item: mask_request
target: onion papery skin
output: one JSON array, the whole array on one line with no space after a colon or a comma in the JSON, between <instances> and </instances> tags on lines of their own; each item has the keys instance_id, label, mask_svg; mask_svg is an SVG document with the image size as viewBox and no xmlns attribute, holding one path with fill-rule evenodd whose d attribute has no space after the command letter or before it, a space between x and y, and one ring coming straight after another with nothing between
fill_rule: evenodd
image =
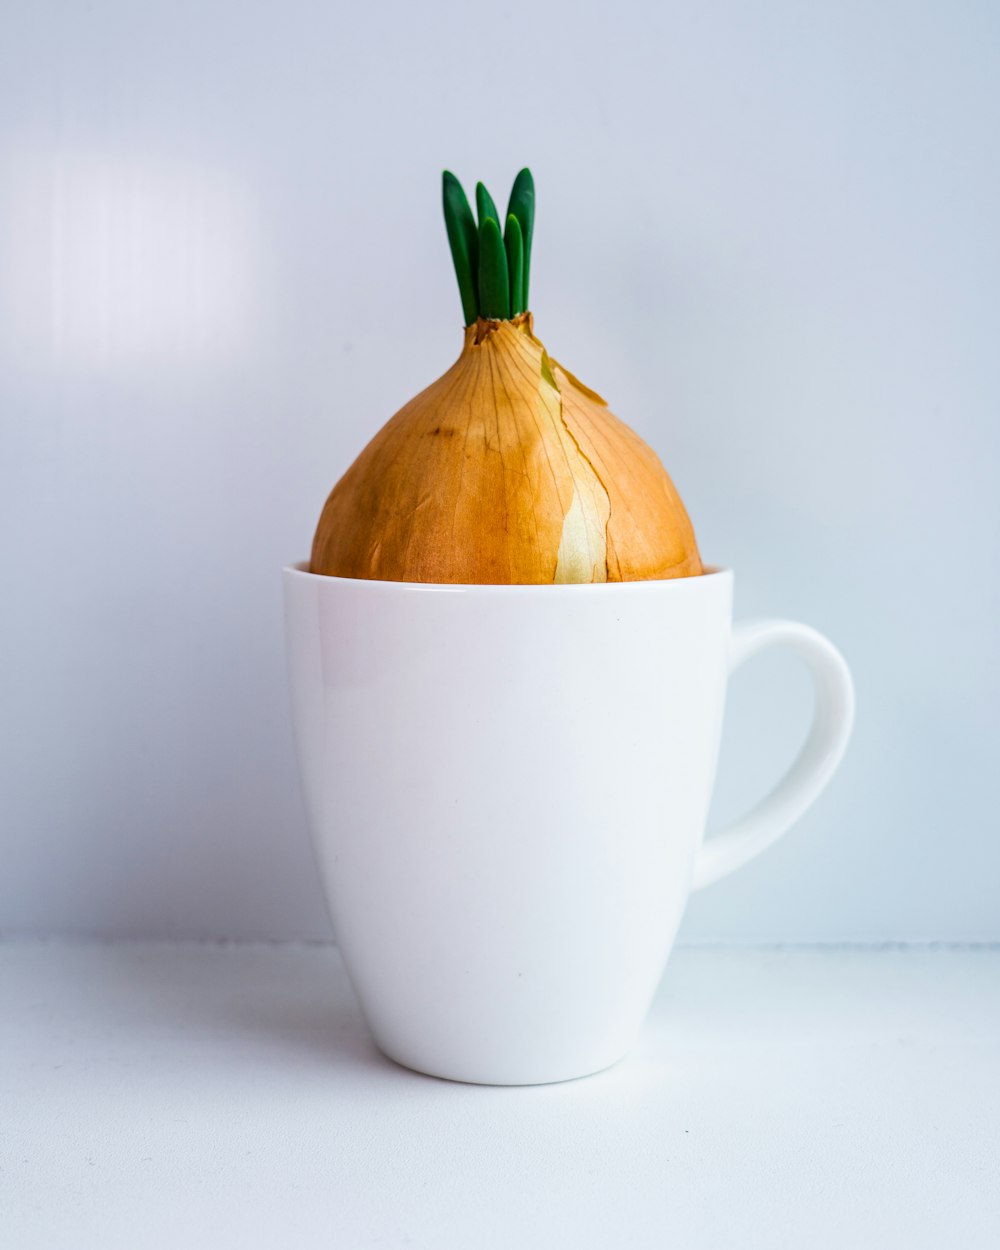
<instances>
[{"instance_id":1,"label":"onion papery skin","mask_svg":"<svg viewBox=\"0 0 1000 1250\"><path fill-rule=\"evenodd\" d=\"M447 584L556 584L665 579L701 574L702 566L691 522L673 483L654 451L610 411L604 401L545 353L529 313L505 322L480 320L466 328L462 355L444 375L409 402L376 434L332 490L317 525L310 565L312 573L358 579Z\"/></svg>"}]
</instances>

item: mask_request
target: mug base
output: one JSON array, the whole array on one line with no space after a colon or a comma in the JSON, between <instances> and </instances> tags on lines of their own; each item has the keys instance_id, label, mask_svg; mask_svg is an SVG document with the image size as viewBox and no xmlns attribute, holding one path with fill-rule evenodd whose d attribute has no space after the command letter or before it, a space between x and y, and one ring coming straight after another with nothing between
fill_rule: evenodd
<instances>
[{"instance_id":1,"label":"mug base","mask_svg":"<svg viewBox=\"0 0 1000 1250\"><path fill-rule=\"evenodd\" d=\"M406 1058L375 1038L375 1044L380 1052L393 1063L419 1075L457 1083L499 1087L523 1087L566 1083L600 1074L615 1066L627 1056L628 1049L608 1059L578 1068L569 1067L554 1069L547 1065L536 1068L531 1065L504 1065L504 1070L483 1068L434 1064Z\"/></svg>"}]
</instances>

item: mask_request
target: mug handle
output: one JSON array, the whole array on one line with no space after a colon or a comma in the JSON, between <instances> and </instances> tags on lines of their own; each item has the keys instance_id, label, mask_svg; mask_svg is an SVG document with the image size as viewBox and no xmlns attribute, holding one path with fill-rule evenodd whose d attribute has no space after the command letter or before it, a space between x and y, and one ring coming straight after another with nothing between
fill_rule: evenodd
<instances>
[{"instance_id":1,"label":"mug handle","mask_svg":"<svg viewBox=\"0 0 1000 1250\"><path fill-rule=\"evenodd\" d=\"M729 650L729 670L731 674L749 658L770 647L786 646L802 658L810 670L816 694L814 714L809 736L794 763L775 789L743 818L702 844L695 864L692 889L701 889L742 866L781 837L807 810L830 781L846 749L854 718L854 691L849 669L840 652L819 632L800 623L783 620L762 620L743 623L734 627Z\"/></svg>"}]
</instances>

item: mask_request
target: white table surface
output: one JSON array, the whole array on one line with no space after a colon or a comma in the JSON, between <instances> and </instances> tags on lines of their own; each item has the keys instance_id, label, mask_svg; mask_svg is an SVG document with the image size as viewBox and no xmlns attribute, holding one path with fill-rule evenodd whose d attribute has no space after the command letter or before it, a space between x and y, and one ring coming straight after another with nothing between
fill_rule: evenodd
<instances>
[{"instance_id":1,"label":"white table surface","mask_svg":"<svg viewBox=\"0 0 1000 1250\"><path fill-rule=\"evenodd\" d=\"M508 1089L465 1086L413 1075L381 1057L370 1043L335 950L324 947L184 944L70 944L51 942L0 946L0 1245L11 1250L257 1250L348 1250L363 1246L477 1250L676 1248L983 1250L1000 1247L1000 951L993 949L678 949L639 1045L626 1061L604 1074L563 1085Z\"/></svg>"}]
</instances>

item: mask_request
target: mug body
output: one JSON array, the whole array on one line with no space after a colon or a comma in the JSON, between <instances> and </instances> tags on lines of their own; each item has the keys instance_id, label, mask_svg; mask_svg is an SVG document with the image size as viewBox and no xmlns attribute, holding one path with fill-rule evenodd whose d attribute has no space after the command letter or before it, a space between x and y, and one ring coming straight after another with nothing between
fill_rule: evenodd
<instances>
[{"instance_id":1,"label":"mug body","mask_svg":"<svg viewBox=\"0 0 1000 1250\"><path fill-rule=\"evenodd\" d=\"M657 988L690 888L693 865L704 830L720 739L731 625L731 574L725 571L669 581L559 586L444 586L326 578L297 567L285 570L288 653L294 722L307 811L335 931L346 968L379 1048L403 1065L440 1077L481 1083L524 1084L566 1080L608 1067L631 1047Z\"/></svg>"}]
</instances>

